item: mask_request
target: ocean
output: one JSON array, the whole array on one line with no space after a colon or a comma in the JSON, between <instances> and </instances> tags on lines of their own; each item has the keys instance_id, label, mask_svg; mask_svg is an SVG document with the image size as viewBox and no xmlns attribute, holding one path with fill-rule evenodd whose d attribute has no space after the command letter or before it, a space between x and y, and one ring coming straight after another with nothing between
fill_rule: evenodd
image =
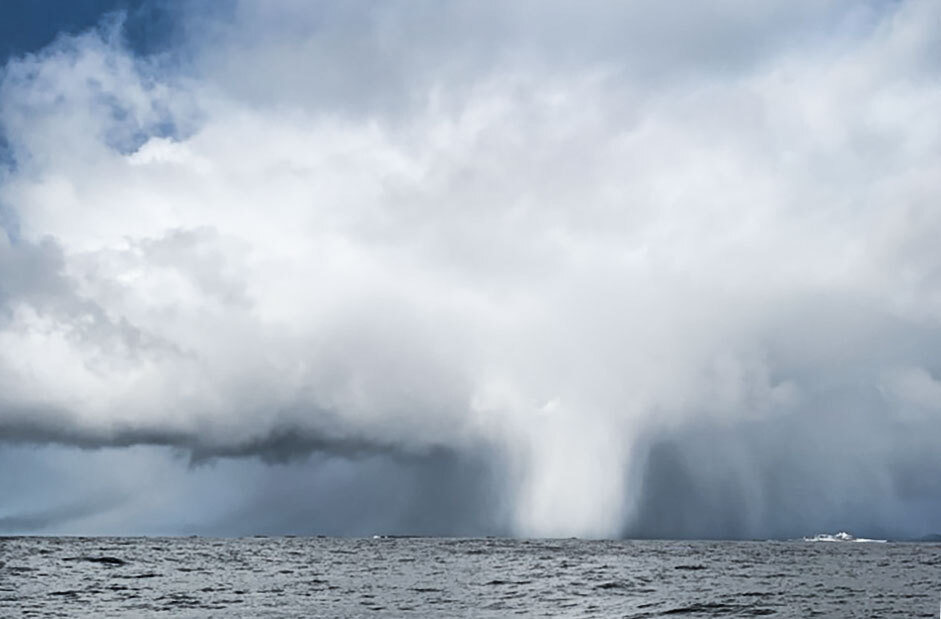
<instances>
[{"instance_id":1,"label":"ocean","mask_svg":"<svg viewBox=\"0 0 941 619\"><path fill-rule=\"evenodd\" d=\"M506 617L829 617L840 618L937 617L941 592L941 545L915 543L622 541L420 538L154 538L0 537L0 617Z\"/></svg>"}]
</instances>

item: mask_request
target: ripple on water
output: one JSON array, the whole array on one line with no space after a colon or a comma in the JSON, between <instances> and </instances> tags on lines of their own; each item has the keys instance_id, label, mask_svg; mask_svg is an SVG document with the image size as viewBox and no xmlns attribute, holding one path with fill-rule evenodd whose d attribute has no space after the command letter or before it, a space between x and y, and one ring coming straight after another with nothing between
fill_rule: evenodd
<instances>
[{"instance_id":1,"label":"ripple on water","mask_svg":"<svg viewBox=\"0 0 941 619\"><path fill-rule=\"evenodd\" d=\"M396 538L382 539L280 538L218 539L196 538L149 539L41 538L0 539L0 617L74 615L76 607L89 616L205 616L223 612L235 616L427 616L586 615L650 617L663 616L888 617L937 616L937 565L941 564L941 545L883 544L862 548L829 550L798 543L634 542L581 542L577 540L541 540Z\"/></svg>"}]
</instances>

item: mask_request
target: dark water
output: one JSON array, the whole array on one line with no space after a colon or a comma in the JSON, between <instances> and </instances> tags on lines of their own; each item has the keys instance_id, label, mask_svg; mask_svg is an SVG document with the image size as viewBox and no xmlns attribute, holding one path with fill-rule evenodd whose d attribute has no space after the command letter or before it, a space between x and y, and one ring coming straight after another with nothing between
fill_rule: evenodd
<instances>
[{"instance_id":1,"label":"dark water","mask_svg":"<svg viewBox=\"0 0 941 619\"><path fill-rule=\"evenodd\" d=\"M403 538L393 539L276 538L222 539L194 538L0 538L0 617L59 616L133 617L146 616L225 617L500 616L641 617L937 617L941 590L941 545L783 542L686 542Z\"/></svg>"}]
</instances>

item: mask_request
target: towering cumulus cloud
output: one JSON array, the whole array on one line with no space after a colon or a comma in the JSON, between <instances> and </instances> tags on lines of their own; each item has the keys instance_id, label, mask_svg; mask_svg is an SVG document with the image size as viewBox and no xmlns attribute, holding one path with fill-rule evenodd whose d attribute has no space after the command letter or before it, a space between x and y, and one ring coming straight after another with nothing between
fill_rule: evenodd
<instances>
[{"instance_id":1,"label":"towering cumulus cloud","mask_svg":"<svg viewBox=\"0 0 941 619\"><path fill-rule=\"evenodd\" d=\"M927 0L807 2L628 3L479 2L383 3L240 2L180 15L173 44L158 54L138 55L125 46L120 18L6 63L0 87L0 120L5 141L0 204L0 438L7 446L49 444L129 452L147 445L182 449L194 463L258 457L274 466L301 458L367 470L379 489L384 460L416 479L413 529L447 533L448 525L422 515L423 486L443 504L467 504L494 528L525 535L772 536L854 527L865 534L919 535L941 528L941 433L941 4Z\"/></svg>"}]
</instances>

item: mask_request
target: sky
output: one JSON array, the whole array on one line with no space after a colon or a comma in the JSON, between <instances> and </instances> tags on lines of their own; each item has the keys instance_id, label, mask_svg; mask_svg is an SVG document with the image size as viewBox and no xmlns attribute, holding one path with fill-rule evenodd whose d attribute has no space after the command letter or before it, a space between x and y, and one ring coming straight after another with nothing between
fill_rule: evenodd
<instances>
[{"instance_id":1,"label":"sky","mask_svg":"<svg viewBox=\"0 0 941 619\"><path fill-rule=\"evenodd\" d=\"M766 539L846 530L867 537L913 538L941 531L941 118L941 5L930 0L637 2L473 1L309 2L11 1L0 12L0 534L403 534Z\"/></svg>"}]
</instances>

